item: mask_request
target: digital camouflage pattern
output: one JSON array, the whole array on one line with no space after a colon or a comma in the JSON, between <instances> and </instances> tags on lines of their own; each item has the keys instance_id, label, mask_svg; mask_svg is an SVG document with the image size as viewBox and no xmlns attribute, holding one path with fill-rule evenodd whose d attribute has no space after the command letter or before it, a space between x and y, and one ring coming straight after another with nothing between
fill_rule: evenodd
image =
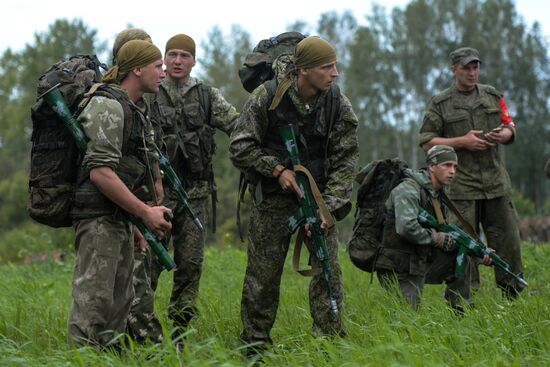
<instances>
[{"instance_id":1,"label":"digital camouflage pattern","mask_svg":"<svg viewBox=\"0 0 550 367\"><path fill-rule=\"evenodd\" d=\"M474 129L487 132L501 125L501 109L497 99L503 95L494 88L487 85L477 84L476 93L472 104L468 103L467 98L460 94L456 87L452 87L434 96L428 104L420 132L419 142L420 146L436 137L452 138L462 136ZM456 150L459 165L448 196L453 200L466 200L489 199L511 194L511 182L500 151L503 147L498 144L484 151L472 151L461 149Z\"/></svg>"},{"instance_id":2,"label":"digital camouflage pattern","mask_svg":"<svg viewBox=\"0 0 550 367\"><path fill-rule=\"evenodd\" d=\"M350 204L354 172L358 159L357 136L356 132L358 120L347 97L340 95L340 109L329 138L327 156L328 180L322 194L331 213ZM247 102L231 136L230 151L232 163L243 172L251 170L269 178L277 164L284 164L275 156L266 155L260 146L269 124L267 110L271 102L266 88L263 84L251 94ZM302 120L297 121L299 125L306 121L324 106L329 91L323 92L317 99L314 106L306 106L298 96L296 86L296 79L288 91L293 104ZM318 131L326 131L324 124L329 123L323 120L318 122Z\"/></svg>"},{"instance_id":3,"label":"digital camouflage pattern","mask_svg":"<svg viewBox=\"0 0 550 367\"><path fill-rule=\"evenodd\" d=\"M248 343L271 343L270 331L274 323L279 300L280 280L291 237L287 227L287 220L298 207L298 202L294 195L273 193L264 195L262 202L256 202L252 210L249 228L248 263L244 282L241 306L241 317L243 324L241 339ZM327 171L327 182L322 193L330 211L334 211L350 205L350 200L355 167L357 163L358 153L356 129L358 122L348 99L340 94L339 110L328 138L328 145L326 165ZM243 172L254 171L269 178L275 166L281 163L277 157L267 155L261 145L269 125L267 110L271 102L266 87L263 85L254 90L246 104L231 136L230 153L233 164ZM315 334L344 334L341 320L342 312L335 316L330 308L325 282L321 274L311 280L309 296L311 313L313 318L313 330ZM306 106L297 95L296 80L287 92L299 116L297 124L311 123L311 116L325 116L318 111L325 105L328 91L320 94L314 106ZM332 287L339 309L343 311L343 292L338 255L336 236L331 234L328 239L328 245L332 275ZM315 128L321 131L328 122L322 117L318 120L314 120Z\"/></svg>"},{"instance_id":4,"label":"digital camouflage pattern","mask_svg":"<svg viewBox=\"0 0 550 367\"><path fill-rule=\"evenodd\" d=\"M75 246L76 252L72 286L72 295L73 299L69 316L67 337L69 344L78 347L88 345L107 346L116 344L114 338L125 332L127 317L134 294L132 283L133 251L133 227L123 221L115 219L111 216L103 216L98 218L84 219L75 222Z\"/></svg>"},{"instance_id":5,"label":"digital camouflage pattern","mask_svg":"<svg viewBox=\"0 0 550 367\"><path fill-rule=\"evenodd\" d=\"M488 239L487 245L496 250L497 254L510 264L512 272L517 273L522 270L517 214L511 200L511 182L500 152L502 146L498 144L484 151L472 151L458 148L457 153L459 165L449 195L465 219L479 232L481 223ZM503 95L490 85L477 84L473 94L465 97L459 93L455 86L435 95L429 102L420 131L419 144L422 145L436 137L452 138L462 136L475 129L487 132L498 126L504 126L511 129L514 134L508 144L513 142L516 130L510 125L501 125L501 107L498 100ZM516 290L510 279L503 278L495 266L496 282L509 294L516 294L521 288L519 284ZM472 267L472 286L479 287L479 273L476 267ZM498 203L499 211L486 209L494 205ZM451 215L450 221L460 226L460 222Z\"/></svg>"},{"instance_id":6,"label":"digital camouflage pattern","mask_svg":"<svg viewBox=\"0 0 550 367\"><path fill-rule=\"evenodd\" d=\"M266 197L261 203L252 207L249 229L249 241L247 253L248 259L244 282L241 304L241 317L243 324L243 330L240 337L244 342L249 343L271 344L270 331L274 325L279 302L281 277L290 242L291 236L287 228L287 220L298 208L298 201L291 195L283 195L275 194ZM314 276L311 280L309 288L309 298L310 310L313 320L312 328L315 335L325 335L340 334L344 332L341 316L344 311L341 270L338 258L338 247L336 235L332 234L326 239L330 257L330 265L332 277L332 288L339 312L337 316L333 314L330 307L326 284L322 274ZM320 267L319 261L312 255L312 266Z\"/></svg>"},{"instance_id":7,"label":"digital camouflage pattern","mask_svg":"<svg viewBox=\"0 0 550 367\"><path fill-rule=\"evenodd\" d=\"M388 215L385 223L382 249L376 262L377 274L383 287L387 289L392 289L396 282L405 299L415 308L419 307L422 290L425 283L436 284L446 283L445 297L453 307L459 308L461 301L461 297L467 302L470 296L469 271L458 277L454 275L457 251L446 253L439 249L435 248L431 233L418 222L419 209L422 208L433 214L432 198L440 199L442 193L433 188L428 171L405 169L406 178L392 190L386 204ZM446 213L447 209L442 205L442 212Z\"/></svg>"}]
</instances>

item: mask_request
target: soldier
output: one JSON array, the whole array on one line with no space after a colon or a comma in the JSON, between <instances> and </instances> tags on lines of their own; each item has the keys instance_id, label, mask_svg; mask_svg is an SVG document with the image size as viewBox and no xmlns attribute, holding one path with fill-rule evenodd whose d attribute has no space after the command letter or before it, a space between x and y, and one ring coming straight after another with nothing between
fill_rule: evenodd
<instances>
[{"instance_id":1,"label":"soldier","mask_svg":"<svg viewBox=\"0 0 550 367\"><path fill-rule=\"evenodd\" d=\"M162 67L162 56L158 48L146 41L134 40L124 45L117 56L118 64L109 70L102 80L105 84L96 91L78 118L90 140L78 173L78 182L72 214L76 235L75 244L76 252L72 294L73 300L68 322L68 343L78 346L90 344L102 347L117 346L116 335L125 331L127 317L133 297L132 276L134 244L143 250L147 244L140 232L124 219L123 211L141 219L146 226L160 236L172 226L164 218L165 213L171 210L163 206L149 206L145 202L153 199L146 196L139 198L133 193L148 191L163 195L153 139L153 130L141 109L137 105L145 92L157 92L164 73Z\"/></svg>"},{"instance_id":2,"label":"soldier","mask_svg":"<svg viewBox=\"0 0 550 367\"><path fill-rule=\"evenodd\" d=\"M162 342L163 338L162 327L159 320L154 311L154 291L152 287L152 264L155 260L150 248L148 247L144 249L135 248L134 255L134 263L133 274L134 298L132 302L132 308L136 305L140 304L144 311L140 312L130 312L127 324L127 331L134 341L140 343L144 343L148 337L150 341L157 343ZM129 28L120 32L115 39L113 46L113 65L117 64L117 55L121 47L130 40L144 40L152 43L152 40L148 33L141 29L135 28ZM139 106L147 115L150 110L147 102L153 94L147 93L139 102ZM162 189L160 192L156 199L158 204L162 203L164 198ZM162 140L155 133L155 142L158 146L162 146Z\"/></svg>"},{"instance_id":3,"label":"soldier","mask_svg":"<svg viewBox=\"0 0 550 367\"><path fill-rule=\"evenodd\" d=\"M279 75L278 85L273 81L268 81L253 91L231 136L230 151L232 163L246 175L254 201L249 226L248 263L244 283L241 305L241 315L243 330L240 336L243 342L257 346L250 350L252 354L272 343L270 331L274 323L279 301L279 291L282 272L291 236L287 229L287 220L298 207L297 193L299 192L290 160L277 128L283 124L293 123L296 132L302 163L313 175L333 216L339 221L347 215L351 207L350 199L355 168L358 157L357 137L356 130L358 122L348 98L341 94L334 82L338 74L335 48L319 37L308 37L298 43L294 51L293 64L288 65L288 72ZM309 295L314 334L344 334L341 316L343 294L336 236L333 232L328 237L332 278L332 288L340 311L336 316L331 311L325 282L321 275L314 276L310 284ZM319 265L318 259L312 259L314 265Z\"/></svg>"},{"instance_id":4,"label":"soldier","mask_svg":"<svg viewBox=\"0 0 550 367\"><path fill-rule=\"evenodd\" d=\"M427 169L417 170L405 169L406 178L392 190L386 204L387 218L384 224L382 247L376 262L377 275L382 286L390 291L396 282L404 298L416 309L419 307L423 287L425 283L436 284L446 283L445 297L453 309L463 313L462 300L468 303L470 296L470 285L465 274L455 276L454 272L457 253L457 245L451 235L422 227L417 219L420 207L437 217L439 212L446 219L447 208L442 203L443 190L453 181L457 166L457 155L452 147L443 145L435 145L428 152L426 157ZM491 264L488 255L484 262Z\"/></svg>"},{"instance_id":5,"label":"soldier","mask_svg":"<svg viewBox=\"0 0 550 367\"><path fill-rule=\"evenodd\" d=\"M511 144L515 136L515 126L509 114L502 94L491 86L478 83L481 63L477 49L462 47L450 53L452 71L455 77L454 85L433 97L428 104L421 128L419 142L424 151L435 145L444 144L455 148L460 163L449 195L464 218L478 231L482 228L490 247L511 266L511 271L517 274L523 270L521 256L517 214L511 198L511 182L500 153L503 144ZM495 266L496 282L506 296L515 297L524 287ZM474 286L479 286L479 276L476 265L472 270L474 274L472 280Z\"/></svg>"},{"instance_id":6,"label":"soldier","mask_svg":"<svg viewBox=\"0 0 550 367\"><path fill-rule=\"evenodd\" d=\"M162 83L159 92L151 99L151 117L158 134L162 136L173 168L181 179L190 198L190 205L203 224L207 223L208 195L212 195L212 205L214 208L216 190L212 162L215 149L214 134L217 129L229 135L238 116L236 109L226 101L218 89L207 85L189 74L196 63L195 54L195 43L192 38L184 34L177 34L167 41L165 53L166 78ZM172 235L176 267L173 280L174 284L170 300L169 318L173 320L175 329L172 337L177 338L197 312L195 304L198 293L202 268L205 239L205 232L198 229L186 212L170 187L166 186L166 205L173 209L174 213ZM143 299L139 302L150 302L150 306L138 303L132 307L131 315L137 317L142 313L152 312L152 302ZM153 268L152 283L154 290L160 271Z\"/></svg>"}]
</instances>

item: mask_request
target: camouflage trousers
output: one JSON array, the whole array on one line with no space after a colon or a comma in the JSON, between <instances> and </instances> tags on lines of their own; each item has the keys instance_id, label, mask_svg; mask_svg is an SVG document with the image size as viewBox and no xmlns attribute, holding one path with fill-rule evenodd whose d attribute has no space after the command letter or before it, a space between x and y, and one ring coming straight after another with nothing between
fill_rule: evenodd
<instances>
[{"instance_id":1,"label":"camouflage trousers","mask_svg":"<svg viewBox=\"0 0 550 367\"><path fill-rule=\"evenodd\" d=\"M423 288L425 284L446 284L444 296L450 306L456 309L462 309L462 303L468 304L470 299L470 259L468 256L465 273L461 275L454 275L456 253L446 253L440 250L433 249L432 254L428 259L426 275L414 275L406 273L397 273L390 270L377 270L377 276L383 288L389 291L394 291L397 287L404 298L414 309L418 309L421 299Z\"/></svg>"},{"instance_id":2,"label":"camouflage trousers","mask_svg":"<svg viewBox=\"0 0 550 367\"><path fill-rule=\"evenodd\" d=\"M481 227L487 239L488 246L496 250L497 254L510 265L510 270L515 273L522 272L523 268L521 256L520 241L518 226L518 219L516 211L510 196L504 196L499 198L479 200L453 200L456 207L465 220L479 233ZM495 266L494 268L496 283L506 294L514 296L522 290L523 286ZM477 266L472 266L472 286L479 289L480 281L479 272ZM453 214L450 219L459 226L460 224ZM479 264L478 260L475 265Z\"/></svg>"},{"instance_id":3,"label":"camouflage trousers","mask_svg":"<svg viewBox=\"0 0 550 367\"><path fill-rule=\"evenodd\" d=\"M275 320L279 302L281 277L291 237L287 227L287 220L298 208L296 198L291 195L267 195L261 203L252 208L249 229L249 241L247 254L248 258L241 303L241 317L243 325L243 330L240 336L243 341L250 344L271 344L270 332ZM344 334L341 317L343 310L343 290L340 265L338 259L338 252L336 234L331 234L328 239L328 247L330 255L330 264L332 275L332 287L338 306L339 311L338 315L334 315L330 307L326 284L322 274L317 275L312 278L309 288L309 298L310 312L313 319L313 332L318 335ZM319 262L316 258L312 258L312 266L320 267Z\"/></svg>"},{"instance_id":4,"label":"camouflage trousers","mask_svg":"<svg viewBox=\"0 0 550 367\"><path fill-rule=\"evenodd\" d=\"M155 298L154 293L154 289L151 283L153 267L153 262L156 262L156 258L148 246L145 252L134 252L133 285L135 294L129 315L127 327L128 333L134 340L140 343L144 343L148 339L155 343L160 343L163 339L162 327L154 311L154 304Z\"/></svg>"},{"instance_id":5,"label":"camouflage trousers","mask_svg":"<svg viewBox=\"0 0 550 367\"><path fill-rule=\"evenodd\" d=\"M174 261L176 265L173 277L173 286L168 313L170 318L174 323L174 327L186 327L189 322L196 314L196 300L198 293L204 255L205 233L197 228L180 204L168 206L173 208L174 216L172 220L172 233L171 237L174 250ZM153 340L157 340L162 337L160 325L154 313L154 294L162 268L157 262L152 253L149 251L143 254L141 263L144 268L137 266L134 275L134 282L136 297L132 305L130 316L130 323L132 334ZM204 226L206 226L208 199L193 199L189 201L193 210L199 217Z\"/></svg>"},{"instance_id":6,"label":"camouflage trousers","mask_svg":"<svg viewBox=\"0 0 550 367\"><path fill-rule=\"evenodd\" d=\"M116 346L114 339L125 331L127 317L134 294L132 284L133 250L133 227L125 222L115 219L111 216L103 216L98 218L79 220L74 223L76 235L75 242L76 253L72 286L72 302L68 322L68 333L67 337L69 344L78 347L86 345L107 346L111 345Z\"/></svg>"}]
</instances>

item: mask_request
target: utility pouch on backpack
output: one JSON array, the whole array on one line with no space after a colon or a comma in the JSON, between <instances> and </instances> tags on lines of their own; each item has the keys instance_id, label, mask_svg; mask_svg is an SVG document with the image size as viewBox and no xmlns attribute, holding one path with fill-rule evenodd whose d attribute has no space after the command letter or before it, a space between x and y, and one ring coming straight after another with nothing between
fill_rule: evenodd
<instances>
[{"instance_id":1,"label":"utility pouch on backpack","mask_svg":"<svg viewBox=\"0 0 550 367\"><path fill-rule=\"evenodd\" d=\"M350 259L354 265L364 271L371 272L376 271L376 260L381 250L383 229L386 217L386 210L385 203L394 187L398 185L404 177L404 170L408 167L406 163L398 158L374 161L362 168L356 177L356 182L360 185L358 190L357 197L355 219L352 236L347 245L347 249Z\"/></svg>"},{"instance_id":2,"label":"utility pouch on backpack","mask_svg":"<svg viewBox=\"0 0 550 367\"><path fill-rule=\"evenodd\" d=\"M58 62L39 78L37 89L38 100L31 108L31 118L33 123L31 157L29 183L29 197L27 209L30 217L38 222L55 228L71 226L70 210L72 206L78 168L82 157L76 144L69 131L60 118L44 101L41 96L51 89L57 86L73 113L80 113L79 103L90 86L100 81L101 75L99 67L106 69L99 61L95 55L77 55L68 59Z\"/></svg>"}]
</instances>

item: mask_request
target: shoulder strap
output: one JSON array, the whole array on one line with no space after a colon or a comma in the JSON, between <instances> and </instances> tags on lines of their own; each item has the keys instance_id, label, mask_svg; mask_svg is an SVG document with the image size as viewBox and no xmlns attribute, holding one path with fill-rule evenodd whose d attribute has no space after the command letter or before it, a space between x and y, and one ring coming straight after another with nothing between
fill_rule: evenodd
<instances>
[{"instance_id":1,"label":"shoulder strap","mask_svg":"<svg viewBox=\"0 0 550 367\"><path fill-rule=\"evenodd\" d=\"M328 128L325 149L325 160L328 156L328 152L329 138L333 127L339 113L340 107L340 91L339 87L335 84L333 84L327 97L328 101L325 107L325 119L329 124Z\"/></svg>"},{"instance_id":2,"label":"shoulder strap","mask_svg":"<svg viewBox=\"0 0 550 367\"><path fill-rule=\"evenodd\" d=\"M211 103L210 98L209 87L206 85L201 83L197 87L198 97L200 105L202 106L205 112L208 122L210 122L211 114Z\"/></svg>"},{"instance_id":3,"label":"shoulder strap","mask_svg":"<svg viewBox=\"0 0 550 367\"><path fill-rule=\"evenodd\" d=\"M450 198L444 193L442 193L442 200L445 205L454 213L465 230L476 240L481 242L479 236L472 226L465 220L456 207Z\"/></svg>"}]
</instances>

